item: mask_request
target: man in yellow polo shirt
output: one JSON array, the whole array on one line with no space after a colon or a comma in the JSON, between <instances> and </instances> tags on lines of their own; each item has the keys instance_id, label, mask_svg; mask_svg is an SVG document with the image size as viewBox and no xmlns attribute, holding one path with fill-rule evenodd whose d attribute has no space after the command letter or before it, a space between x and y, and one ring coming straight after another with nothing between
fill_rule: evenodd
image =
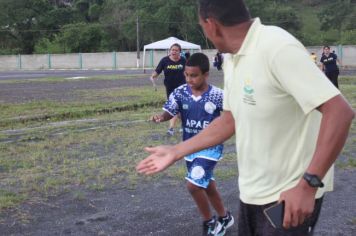
<instances>
[{"instance_id":1,"label":"man in yellow polo shirt","mask_svg":"<svg viewBox=\"0 0 356 236\"><path fill-rule=\"evenodd\" d=\"M236 133L236 141L239 178L240 200L239 216L237 217L239 236L260 235L311 235L318 218L324 193L333 189L333 164L345 143L354 113L351 107L340 93L326 78L310 59L309 54L301 43L288 33L279 27L262 25L258 18L252 20L243 0L199 0L200 23L206 35L220 52L226 53L224 59L224 113L203 131L191 139L173 146L161 146L145 149L152 154L138 164L137 169L140 173L153 174L165 169L178 160L189 154L224 141ZM264 214L264 210L277 202L282 202L284 206L281 228L274 228Z\"/></svg>"}]
</instances>

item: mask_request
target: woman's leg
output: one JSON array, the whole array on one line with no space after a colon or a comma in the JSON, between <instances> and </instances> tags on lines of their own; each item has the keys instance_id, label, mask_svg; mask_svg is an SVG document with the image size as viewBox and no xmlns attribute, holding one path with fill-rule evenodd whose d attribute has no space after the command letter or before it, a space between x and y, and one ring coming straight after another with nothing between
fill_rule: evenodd
<instances>
[{"instance_id":1,"label":"woman's leg","mask_svg":"<svg viewBox=\"0 0 356 236\"><path fill-rule=\"evenodd\" d=\"M328 72L326 75L329 79L334 85L337 89L338 87L338 79L339 71L330 71L332 72Z\"/></svg>"}]
</instances>

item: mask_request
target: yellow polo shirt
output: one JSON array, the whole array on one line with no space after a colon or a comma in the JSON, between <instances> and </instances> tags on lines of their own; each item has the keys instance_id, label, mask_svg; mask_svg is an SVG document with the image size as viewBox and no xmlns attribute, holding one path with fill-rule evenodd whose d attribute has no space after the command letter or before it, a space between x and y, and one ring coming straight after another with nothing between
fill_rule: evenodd
<instances>
[{"instance_id":1,"label":"yellow polo shirt","mask_svg":"<svg viewBox=\"0 0 356 236\"><path fill-rule=\"evenodd\" d=\"M300 181L310 162L314 153L321 120L321 113L315 109L328 100L340 93L310 59L309 54L302 44L291 35L279 27L262 25L257 17L251 26L240 50L235 54L226 54L224 58L224 109L232 112L235 120L237 153L238 159L240 198L244 203L262 205L278 200L281 192L293 187ZM323 179L325 187L318 190L316 198L321 197L325 191L331 191L333 187L333 167Z\"/></svg>"}]
</instances>

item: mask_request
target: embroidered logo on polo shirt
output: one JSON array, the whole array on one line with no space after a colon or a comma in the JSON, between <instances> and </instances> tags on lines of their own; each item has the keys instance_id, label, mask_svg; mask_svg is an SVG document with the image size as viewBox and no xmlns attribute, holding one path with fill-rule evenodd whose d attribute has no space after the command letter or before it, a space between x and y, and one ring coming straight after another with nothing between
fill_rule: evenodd
<instances>
[{"instance_id":1,"label":"embroidered logo on polo shirt","mask_svg":"<svg viewBox=\"0 0 356 236\"><path fill-rule=\"evenodd\" d=\"M243 99L244 103L251 105L256 105L256 101L254 97L254 94L255 92L251 84L250 79L245 79L244 84L245 84L243 88L244 94Z\"/></svg>"}]
</instances>

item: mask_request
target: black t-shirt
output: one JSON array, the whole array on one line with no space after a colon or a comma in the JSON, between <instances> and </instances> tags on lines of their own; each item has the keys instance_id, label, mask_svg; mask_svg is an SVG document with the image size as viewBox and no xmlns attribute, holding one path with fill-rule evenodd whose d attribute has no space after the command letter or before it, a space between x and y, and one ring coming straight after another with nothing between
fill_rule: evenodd
<instances>
[{"instance_id":1,"label":"black t-shirt","mask_svg":"<svg viewBox=\"0 0 356 236\"><path fill-rule=\"evenodd\" d=\"M179 61L176 62L171 60L168 55L167 57L162 58L158 65L156 69L156 73L159 74L163 71L164 71L164 85L168 88L174 89L180 86L181 85L186 83L185 78L184 72L186 60L182 57L181 57Z\"/></svg>"},{"instance_id":2,"label":"black t-shirt","mask_svg":"<svg viewBox=\"0 0 356 236\"><path fill-rule=\"evenodd\" d=\"M327 55L323 54L320 60L321 64L322 62L325 68L325 72L337 71L338 70L337 61L337 55L333 53L330 53L329 56L325 56Z\"/></svg>"}]
</instances>

